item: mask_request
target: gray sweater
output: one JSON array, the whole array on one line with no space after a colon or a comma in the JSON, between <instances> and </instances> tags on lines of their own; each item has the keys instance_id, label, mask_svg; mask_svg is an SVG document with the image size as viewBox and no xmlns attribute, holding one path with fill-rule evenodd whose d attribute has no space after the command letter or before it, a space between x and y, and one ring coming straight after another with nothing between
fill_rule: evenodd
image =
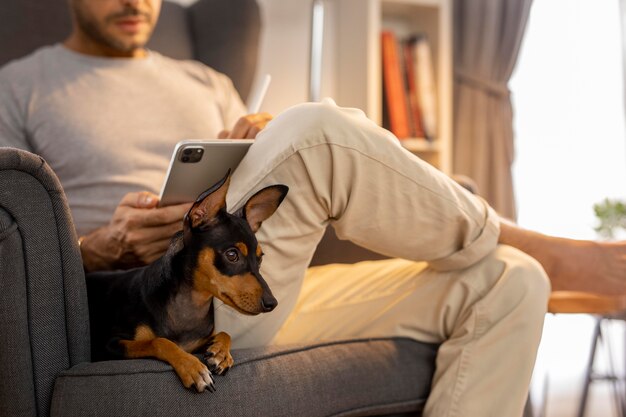
<instances>
[{"instance_id":1,"label":"gray sweater","mask_svg":"<svg viewBox=\"0 0 626 417\"><path fill-rule=\"evenodd\" d=\"M184 139L214 138L220 130L232 127L238 118L245 114L245 108L230 80L225 76L197 62L173 60L151 51L145 59L101 58L77 54L60 45L39 49L27 57L12 62L0 69L0 145L21 148L41 155L58 175L66 193L78 233L82 235L107 223L123 195L133 190L159 193L175 143Z\"/></svg>"}]
</instances>

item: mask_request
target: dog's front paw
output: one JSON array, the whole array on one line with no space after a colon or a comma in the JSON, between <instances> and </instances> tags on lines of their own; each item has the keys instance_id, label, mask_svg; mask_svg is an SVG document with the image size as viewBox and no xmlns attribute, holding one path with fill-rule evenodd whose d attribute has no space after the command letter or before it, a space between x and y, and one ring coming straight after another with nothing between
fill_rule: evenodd
<instances>
[{"instance_id":1,"label":"dog's front paw","mask_svg":"<svg viewBox=\"0 0 626 417\"><path fill-rule=\"evenodd\" d=\"M176 372L186 388L191 388L193 385L198 392L202 392L206 389L211 392L215 392L214 382L210 371L198 358L189 354L186 355L178 359L176 364L173 365Z\"/></svg>"},{"instance_id":2,"label":"dog's front paw","mask_svg":"<svg viewBox=\"0 0 626 417\"><path fill-rule=\"evenodd\" d=\"M231 340L229 335L223 332L221 332L214 336L213 336L211 345L207 349L204 355L204 358L211 371L220 375L224 375L233 365L234 361L230 353L230 348Z\"/></svg>"}]
</instances>

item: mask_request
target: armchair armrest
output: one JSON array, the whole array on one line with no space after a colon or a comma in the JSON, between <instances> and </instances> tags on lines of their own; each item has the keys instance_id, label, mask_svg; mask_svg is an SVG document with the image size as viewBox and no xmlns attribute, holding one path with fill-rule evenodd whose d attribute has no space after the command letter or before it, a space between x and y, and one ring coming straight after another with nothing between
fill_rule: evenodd
<instances>
[{"instance_id":1,"label":"armchair armrest","mask_svg":"<svg viewBox=\"0 0 626 417\"><path fill-rule=\"evenodd\" d=\"M0 373L7 383L0 385L0 414L13 416L34 415L47 416L54 382L58 373L78 363L89 360L89 334L87 301L83 270L75 233L65 198L58 179L42 158L25 151L9 148L0 148L0 312L2 316L0 323Z\"/></svg>"}]
</instances>

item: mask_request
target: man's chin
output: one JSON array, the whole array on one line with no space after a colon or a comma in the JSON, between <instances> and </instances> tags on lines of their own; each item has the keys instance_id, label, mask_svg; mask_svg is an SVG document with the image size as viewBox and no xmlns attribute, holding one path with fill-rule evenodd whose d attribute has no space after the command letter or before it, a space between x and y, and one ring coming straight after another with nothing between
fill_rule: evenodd
<instances>
[{"instance_id":1,"label":"man's chin","mask_svg":"<svg viewBox=\"0 0 626 417\"><path fill-rule=\"evenodd\" d=\"M145 46L147 42L147 39L140 39L142 40L122 41L117 40L108 43L108 49L110 49L112 55L127 56L131 57L136 56L141 56L145 55Z\"/></svg>"}]
</instances>

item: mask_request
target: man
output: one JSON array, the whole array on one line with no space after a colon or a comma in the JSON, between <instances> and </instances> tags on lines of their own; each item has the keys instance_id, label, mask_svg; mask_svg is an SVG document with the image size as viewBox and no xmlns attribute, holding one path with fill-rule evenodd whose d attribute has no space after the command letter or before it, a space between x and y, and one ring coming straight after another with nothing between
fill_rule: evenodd
<instances>
[{"instance_id":1,"label":"man","mask_svg":"<svg viewBox=\"0 0 626 417\"><path fill-rule=\"evenodd\" d=\"M432 390L425 411L425 416L512 416L521 414L542 328L550 286L539 263L513 246L538 259L549 274L553 288L625 294L623 244L608 245L551 238L502 222L488 205L401 148L390 133L372 124L359 110L338 108L331 102L305 104L291 108L269 123L270 115L247 115L228 78L196 63L174 61L143 49L159 14L160 0L69 0L75 28L64 44L45 48L0 70L0 145L20 147L41 154L57 173L66 191L80 240L86 270L123 268L149 262L161 255L190 205L157 208L156 191L161 184L175 142L188 137L254 137L258 138L233 176L227 203L231 211L266 184L284 183L291 191L274 216L264 223L256 235L266 254L262 271L279 301L279 308L264 317L244 318L219 303L216 307L217 327L233 335L234 347L355 337L406 336L422 341L441 343ZM327 224L332 223L339 236L398 259L347 266L329 266L305 270Z\"/></svg>"}]
</instances>

